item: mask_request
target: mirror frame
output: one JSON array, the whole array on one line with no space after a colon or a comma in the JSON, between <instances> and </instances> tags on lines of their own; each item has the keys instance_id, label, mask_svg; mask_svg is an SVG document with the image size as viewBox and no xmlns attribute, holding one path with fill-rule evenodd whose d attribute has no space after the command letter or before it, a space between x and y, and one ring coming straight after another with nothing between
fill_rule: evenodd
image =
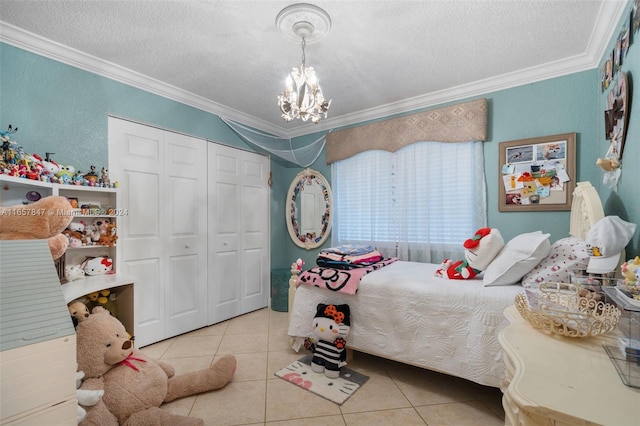
<instances>
[{"instance_id":1,"label":"mirror frame","mask_svg":"<svg viewBox=\"0 0 640 426\"><path fill-rule=\"evenodd\" d=\"M332 205L332 192L328 181L321 173L313 169L307 168L296 175L289 188L286 201L285 214L285 218L289 234L293 242L299 247L309 250L319 247L326 241L331 231ZM296 199L300 191L300 186L310 179L316 181L322 188L325 198L326 216L328 213L328 218L323 224L322 233L312 240L308 240L303 236L301 237L298 232L300 228L296 216Z\"/></svg>"}]
</instances>

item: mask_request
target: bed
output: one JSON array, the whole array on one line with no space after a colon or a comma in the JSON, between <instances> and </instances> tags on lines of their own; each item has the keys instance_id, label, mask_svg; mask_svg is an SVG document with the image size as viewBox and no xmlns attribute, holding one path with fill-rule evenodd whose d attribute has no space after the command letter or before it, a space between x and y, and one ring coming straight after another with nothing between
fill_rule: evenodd
<instances>
[{"instance_id":1,"label":"bed","mask_svg":"<svg viewBox=\"0 0 640 426\"><path fill-rule=\"evenodd\" d=\"M292 267L289 298L289 333L294 349L299 349L304 338L312 335L311 324L318 303L349 304L351 311L351 329L346 341L350 349L466 379L486 386L499 387L505 371L498 334L508 323L502 312L514 303L515 295L523 292L525 283L534 284L543 280L567 280L570 268L580 266L588 261L584 238L589 227L604 216L597 192L588 182L579 182L574 193L569 237L559 240L551 245L541 232L523 234L507 242L505 247L485 271L485 276L501 256L502 270L497 284L488 286L483 275L467 280L448 280L434 276L439 264L398 261L363 276L356 295L339 293L307 285L297 285L297 269ZM527 253L517 253L518 259L503 256L510 244L513 250L519 237L518 251L522 245L527 247ZM540 242L537 247L531 247L531 237ZM526 268L527 274L519 275Z\"/></svg>"}]
</instances>

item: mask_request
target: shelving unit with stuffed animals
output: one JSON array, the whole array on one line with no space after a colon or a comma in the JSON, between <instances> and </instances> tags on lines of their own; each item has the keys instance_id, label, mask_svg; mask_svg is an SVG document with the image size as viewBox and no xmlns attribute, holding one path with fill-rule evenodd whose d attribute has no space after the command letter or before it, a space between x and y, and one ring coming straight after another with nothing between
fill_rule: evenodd
<instances>
[{"instance_id":1,"label":"shelving unit with stuffed animals","mask_svg":"<svg viewBox=\"0 0 640 426\"><path fill-rule=\"evenodd\" d=\"M31 203L48 196L63 196L70 200L74 209L72 222L64 232L70 242L65 254L56 265L62 286L65 302L69 303L76 300L86 301L90 308L99 304L109 310L123 323L130 334L134 335L133 290L133 279L117 272L117 219L128 212L117 209L116 201L117 188L63 184L44 182L0 174L0 206L5 207Z\"/></svg>"}]
</instances>

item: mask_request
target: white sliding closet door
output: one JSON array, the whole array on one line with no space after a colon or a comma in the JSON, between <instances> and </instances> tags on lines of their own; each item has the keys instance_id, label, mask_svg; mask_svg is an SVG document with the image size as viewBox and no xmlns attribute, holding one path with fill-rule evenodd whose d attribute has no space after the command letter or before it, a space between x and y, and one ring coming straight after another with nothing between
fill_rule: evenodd
<instances>
[{"instance_id":1,"label":"white sliding closet door","mask_svg":"<svg viewBox=\"0 0 640 426\"><path fill-rule=\"evenodd\" d=\"M268 157L216 144L209 144L208 151L209 174L208 178L209 254L209 323L211 324L267 306L270 286L269 222L269 189L268 185L269 163Z\"/></svg>"},{"instance_id":2,"label":"white sliding closet door","mask_svg":"<svg viewBox=\"0 0 640 426\"><path fill-rule=\"evenodd\" d=\"M207 271L206 267L207 239L206 141L111 117L109 121L109 165L111 178L120 182L118 206L128 210L128 215L118 219L119 257L116 264L119 271L135 277L134 292L134 312L137 346L142 346L204 326L207 320Z\"/></svg>"}]
</instances>

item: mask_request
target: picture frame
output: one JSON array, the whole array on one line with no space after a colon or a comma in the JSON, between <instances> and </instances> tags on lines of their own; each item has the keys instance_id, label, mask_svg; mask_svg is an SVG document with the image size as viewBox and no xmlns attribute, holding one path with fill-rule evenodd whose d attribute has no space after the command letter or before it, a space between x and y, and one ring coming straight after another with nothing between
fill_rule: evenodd
<instances>
[{"instance_id":1,"label":"picture frame","mask_svg":"<svg viewBox=\"0 0 640 426\"><path fill-rule=\"evenodd\" d=\"M565 133L555 135L501 142L499 146L499 163L498 178L499 194L498 207L501 212L543 211L556 211L571 210L572 198L575 187L576 175L575 171L576 157L576 133Z\"/></svg>"}]
</instances>

